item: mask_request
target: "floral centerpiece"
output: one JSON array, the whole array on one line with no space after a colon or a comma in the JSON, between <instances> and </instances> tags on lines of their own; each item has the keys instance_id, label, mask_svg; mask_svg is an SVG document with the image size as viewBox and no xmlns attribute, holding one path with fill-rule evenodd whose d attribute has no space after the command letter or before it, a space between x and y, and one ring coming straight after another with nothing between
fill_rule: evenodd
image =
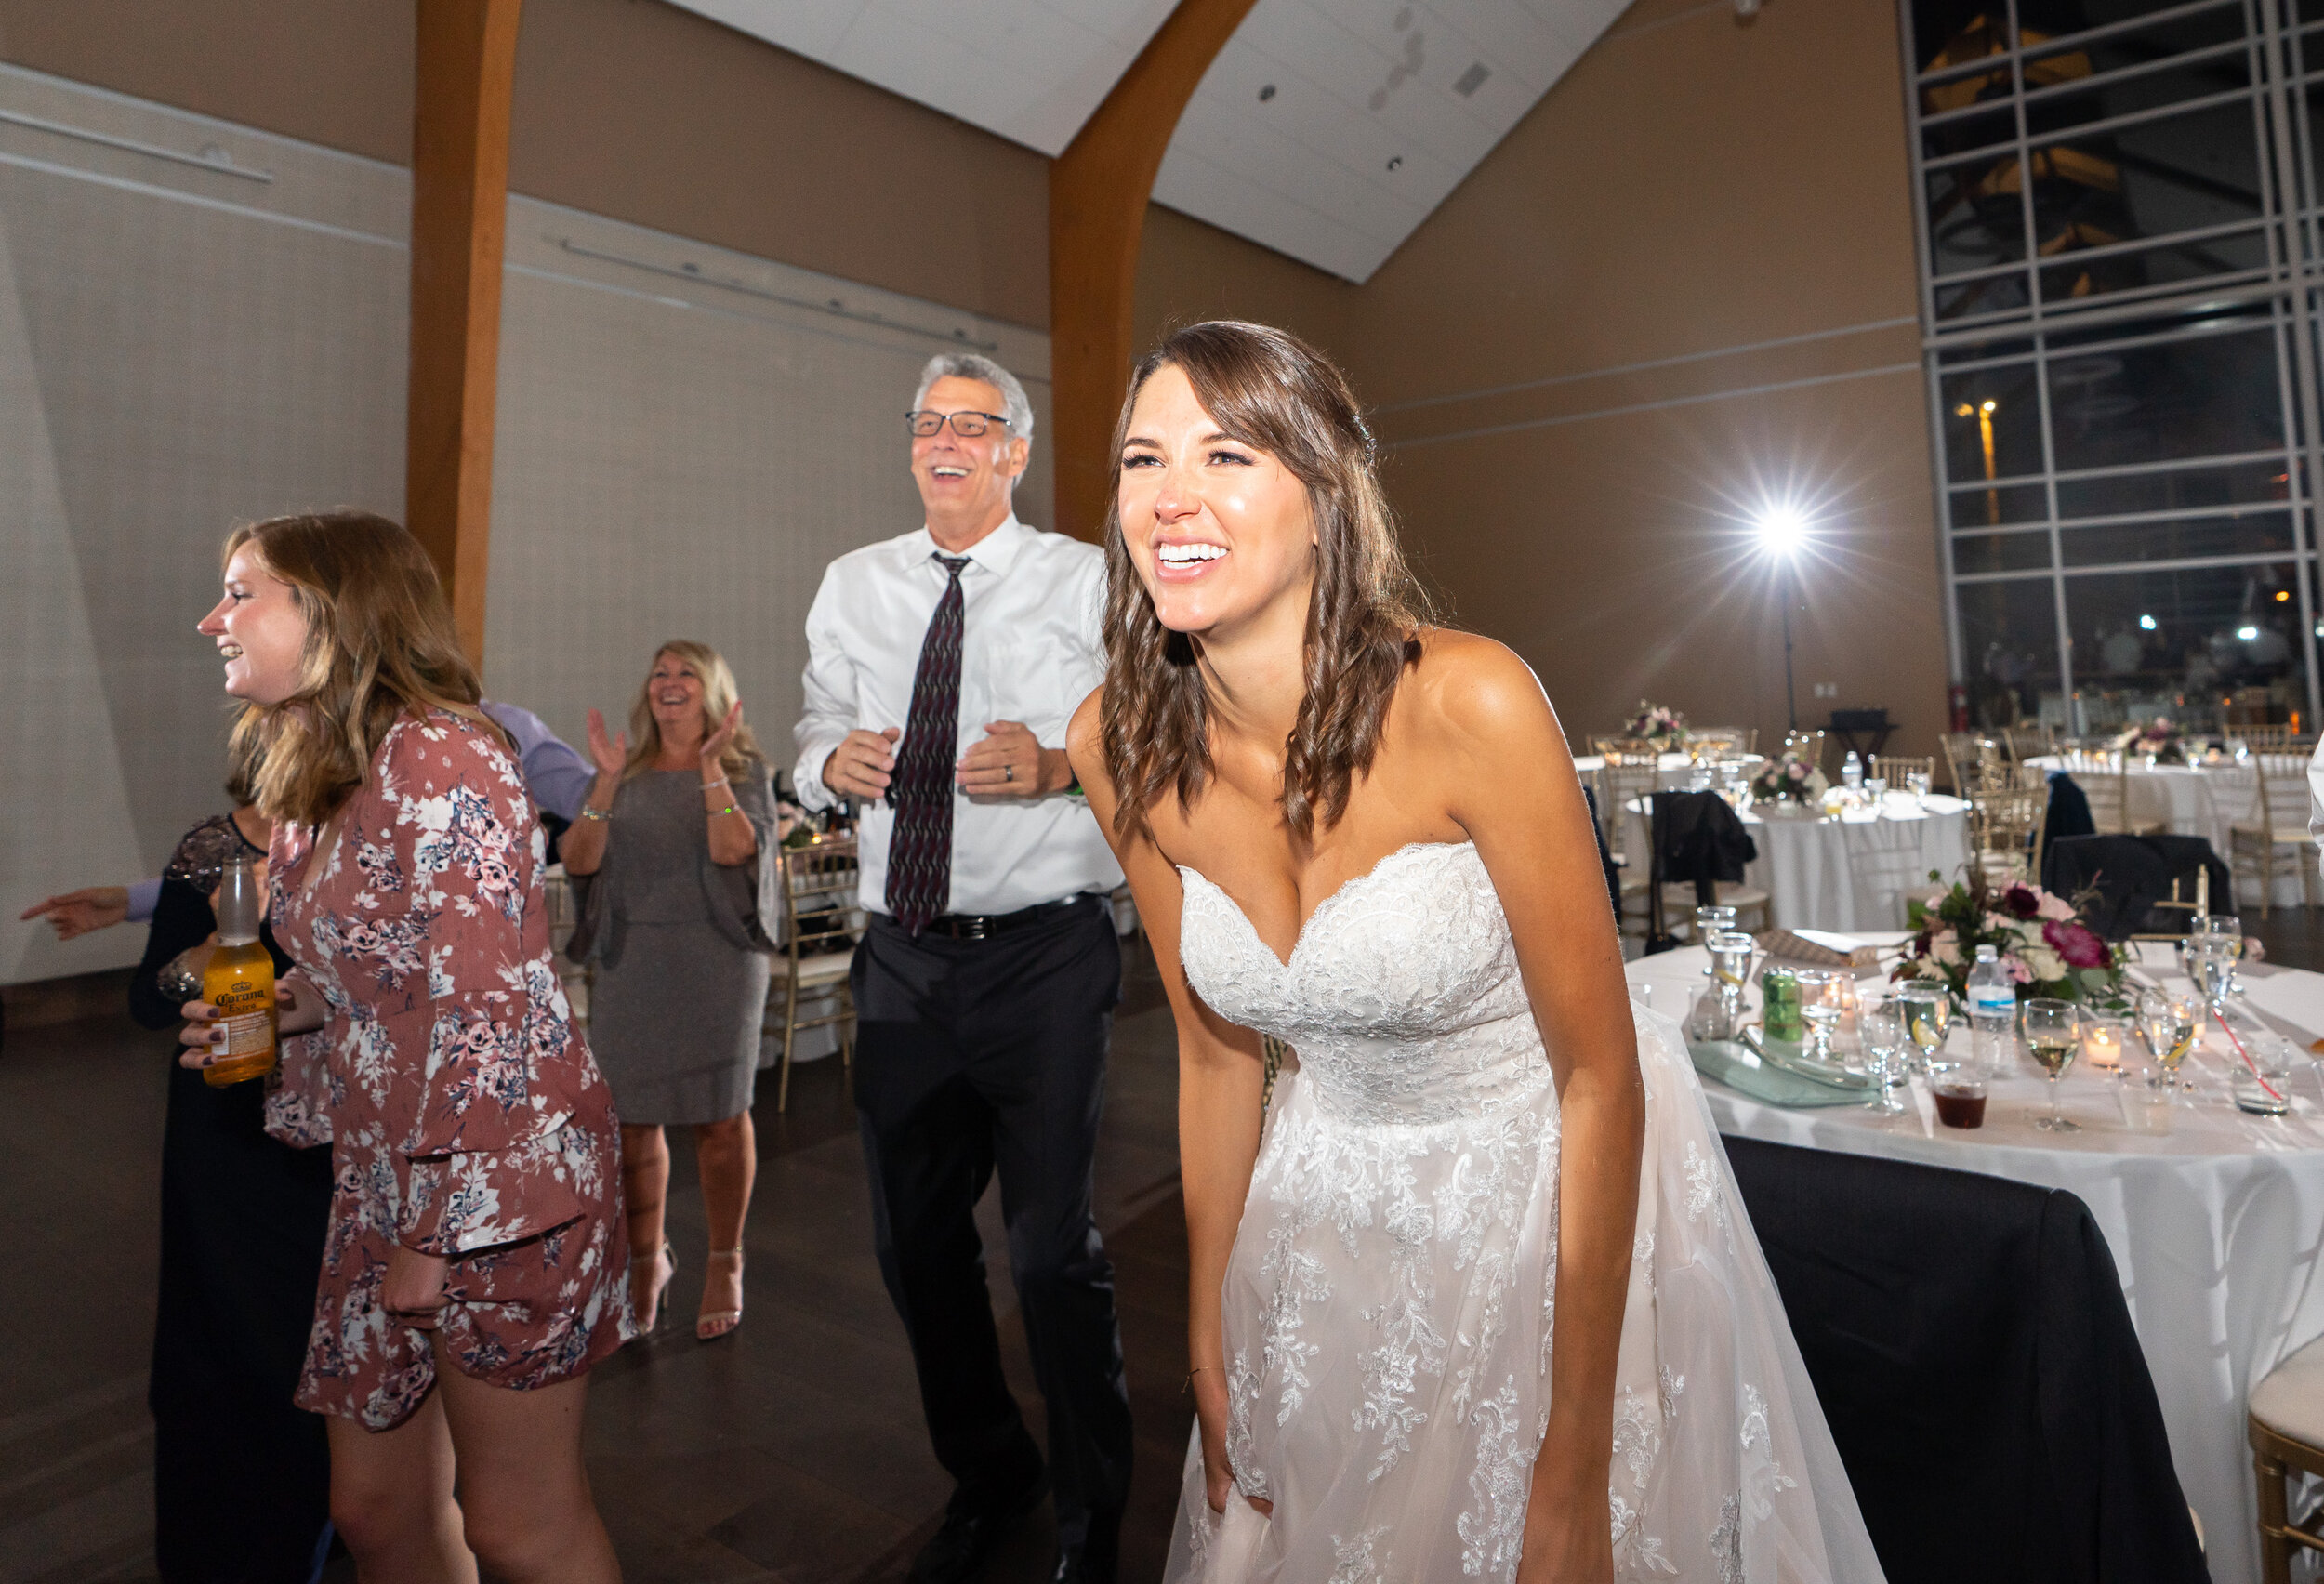
<instances>
[{"instance_id":1,"label":"floral centerpiece","mask_svg":"<svg viewBox=\"0 0 2324 1584\"><path fill-rule=\"evenodd\" d=\"M1638 711L1626 725L1625 736L1652 743L1660 751L1675 751L1683 748L1689 738L1685 719L1682 712L1641 699Z\"/></svg>"},{"instance_id":2,"label":"floral centerpiece","mask_svg":"<svg viewBox=\"0 0 2324 1584\"><path fill-rule=\"evenodd\" d=\"M2184 762L2186 746L2185 736L2169 718L2158 717L2151 720L2134 724L2115 739L2111 745L2114 750L2131 756L2146 756L2164 764Z\"/></svg>"},{"instance_id":3,"label":"floral centerpiece","mask_svg":"<svg viewBox=\"0 0 2324 1584\"><path fill-rule=\"evenodd\" d=\"M1752 799L1758 804L1779 804L1786 801L1820 810L1830 783L1818 767L1795 748L1786 747L1763 765L1749 785Z\"/></svg>"},{"instance_id":4,"label":"floral centerpiece","mask_svg":"<svg viewBox=\"0 0 2324 1584\"><path fill-rule=\"evenodd\" d=\"M1963 999L1979 945L1993 944L2000 964L2015 982L2020 999L2039 997L2078 1001L2118 1010L2127 1007L2121 953L2085 924L2078 903L2022 881L1996 890L1981 869L1972 865L1962 881L1908 904L1908 920L1915 932L1893 978L1943 982L1957 999Z\"/></svg>"}]
</instances>

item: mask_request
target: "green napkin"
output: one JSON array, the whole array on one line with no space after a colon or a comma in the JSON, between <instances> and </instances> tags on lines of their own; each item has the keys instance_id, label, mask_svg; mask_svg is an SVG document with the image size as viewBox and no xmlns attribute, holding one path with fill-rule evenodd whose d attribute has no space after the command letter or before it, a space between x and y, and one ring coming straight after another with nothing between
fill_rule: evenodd
<instances>
[{"instance_id":1,"label":"green napkin","mask_svg":"<svg viewBox=\"0 0 2324 1584\"><path fill-rule=\"evenodd\" d=\"M1698 1073L1754 1100L1788 1108L1803 1108L1865 1104L1868 1091L1841 1089L1767 1064L1740 1041L1689 1041L1688 1052Z\"/></svg>"}]
</instances>

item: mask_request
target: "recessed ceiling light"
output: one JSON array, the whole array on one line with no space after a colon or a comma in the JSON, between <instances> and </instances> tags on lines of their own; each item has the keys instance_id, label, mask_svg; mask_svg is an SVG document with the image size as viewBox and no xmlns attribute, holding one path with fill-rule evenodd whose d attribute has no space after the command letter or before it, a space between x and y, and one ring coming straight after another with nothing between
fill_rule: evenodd
<instances>
[{"instance_id":1,"label":"recessed ceiling light","mask_svg":"<svg viewBox=\"0 0 2324 1584\"><path fill-rule=\"evenodd\" d=\"M1399 170L1403 163L1403 157L1399 155L1391 157L1386 164L1386 169L1391 172Z\"/></svg>"}]
</instances>

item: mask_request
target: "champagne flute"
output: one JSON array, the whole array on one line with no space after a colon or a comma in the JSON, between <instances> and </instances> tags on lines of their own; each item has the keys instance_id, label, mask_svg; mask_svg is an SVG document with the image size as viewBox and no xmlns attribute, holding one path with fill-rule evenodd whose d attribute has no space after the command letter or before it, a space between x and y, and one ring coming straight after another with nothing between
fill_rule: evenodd
<instances>
[{"instance_id":1,"label":"champagne flute","mask_svg":"<svg viewBox=\"0 0 2324 1584\"><path fill-rule=\"evenodd\" d=\"M1949 991L1940 983L1909 983L1898 990L1895 998L1900 1005L1907 1035L1920 1053L1922 1070L1944 1045L1949 1023L1950 1000Z\"/></svg>"},{"instance_id":2,"label":"champagne flute","mask_svg":"<svg viewBox=\"0 0 2324 1584\"><path fill-rule=\"evenodd\" d=\"M2079 1010L2072 1001L2035 997L2025 1002L2023 1010L2024 1035L2029 1051L2047 1073L2051 1103L2050 1115L2036 1118L2035 1127L2050 1132L2080 1131L2079 1125L2065 1117L2060 1107L2058 1082L2070 1067L2080 1045Z\"/></svg>"}]
</instances>

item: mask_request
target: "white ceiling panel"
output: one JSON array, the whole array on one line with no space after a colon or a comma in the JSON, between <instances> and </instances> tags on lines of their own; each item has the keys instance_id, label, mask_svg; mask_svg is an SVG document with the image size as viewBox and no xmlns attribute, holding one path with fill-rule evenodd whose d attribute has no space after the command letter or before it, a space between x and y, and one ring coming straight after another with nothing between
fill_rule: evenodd
<instances>
[{"instance_id":1,"label":"white ceiling panel","mask_svg":"<svg viewBox=\"0 0 2324 1584\"><path fill-rule=\"evenodd\" d=\"M1178 127L1153 195L1166 205L1358 283L1367 280L1622 11L1629 0L1260 0L1207 74Z\"/></svg>"},{"instance_id":2,"label":"white ceiling panel","mask_svg":"<svg viewBox=\"0 0 2324 1584\"><path fill-rule=\"evenodd\" d=\"M671 0L674 4L1050 154L1061 152L1173 7L1173 0Z\"/></svg>"},{"instance_id":3,"label":"white ceiling panel","mask_svg":"<svg viewBox=\"0 0 2324 1584\"><path fill-rule=\"evenodd\" d=\"M1367 281L1622 12L1630 0L1259 0L1208 73L1177 128L1153 192L1156 201L1355 282ZM1175 0L671 0L675 4L1050 154L1061 152L1173 8Z\"/></svg>"}]
</instances>

